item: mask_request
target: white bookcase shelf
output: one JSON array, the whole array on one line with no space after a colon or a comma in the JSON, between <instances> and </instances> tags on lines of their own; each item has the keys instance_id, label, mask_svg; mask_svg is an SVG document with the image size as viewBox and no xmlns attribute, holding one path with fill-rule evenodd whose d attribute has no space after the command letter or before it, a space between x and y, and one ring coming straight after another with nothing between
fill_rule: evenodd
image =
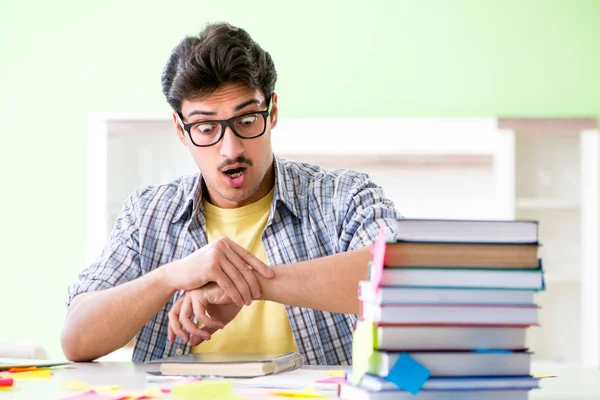
<instances>
[{"instance_id":1,"label":"white bookcase shelf","mask_svg":"<svg viewBox=\"0 0 600 400\"><path fill-rule=\"evenodd\" d=\"M515 218L539 220L541 251L545 273L546 290L535 296L540 307L540 326L532 329L528 338L535 360L568 363L581 363L588 366L600 367L600 327L598 323L600 304L597 293L600 289L597 234L600 221L598 217L599 204L597 195L599 186L598 173L600 148L598 144L597 120L591 119L550 119L517 118L499 120L499 126L514 143L515 175Z\"/></svg>"},{"instance_id":2,"label":"white bookcase shelf","mask_svg":"<svg viewBox=\"0 0 600 400\"><path fill-rule=\"evenodd\" d=\"M558 210L562 209L571 210L575 210L580 208L580 202L572 200L565 199L545 198L517 198L516 203L517 208L522 209L539 209Z\"/></svg>"},{"instance_id":3,"label":"white bookcase shelf","mask_svg":"<svg viewBox=\"0 0 600 400\"><path fill-rule=\"evenodd\" d=\"M350 168L366 172L379 184L404 216L417 218L480 219L534 219L540 222L541 255L546 273L547 290L535 296L541 307L541 326L532 329L528 340L536 362L580 363L600 367L600 319L599 194L600 170L597 122L593 119L461 118L281 118L271 135L274 152L280 156L320 164L327 168ZM126 113L97 113L90 115L88 143L88 261L93 260L102 247L126 197L137 187L164 183L197 169L187 149L178 142L170 114Z\"/></svg>"}]
</instances>

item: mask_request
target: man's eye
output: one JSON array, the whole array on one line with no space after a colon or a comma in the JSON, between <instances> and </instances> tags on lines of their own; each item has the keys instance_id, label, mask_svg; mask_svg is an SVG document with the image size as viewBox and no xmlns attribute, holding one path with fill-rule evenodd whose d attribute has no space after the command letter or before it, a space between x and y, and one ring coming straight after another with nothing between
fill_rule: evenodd
<instances>
[{"instance_id":1,"label":"man's eye","mask_svg":"<svg viewBox=\"0 0 600 400\"><path fill-rule=\"evenodd\" d=\"M238 124L245 125L251 125L256 122L257 118L257 115L253 114L251 115L247 115L242 117L237 120Z\"/></svg>"},{"instance_id":2,"label":"man's eye","mask_svg":"<svg viewBox=\"0 0 600 400\"><path fill-rule=\"evenodd\" d=\"M214 133L215 129L216 129L214 124L208 123L199 123L201 124L194 125L193 130L197 133L205 135L209 134Z\"/></svg>"}]
</instances>

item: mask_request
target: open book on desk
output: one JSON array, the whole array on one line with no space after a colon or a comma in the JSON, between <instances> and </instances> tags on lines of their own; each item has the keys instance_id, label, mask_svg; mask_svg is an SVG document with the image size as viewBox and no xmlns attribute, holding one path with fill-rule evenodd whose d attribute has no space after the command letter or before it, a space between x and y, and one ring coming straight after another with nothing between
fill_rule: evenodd
<instances>
[{"instance_id":1,"label":"open book on desk","mask_svg":"<svg viewBox=\"0 0 600 400\"><path fill-rule=\"evenodd\" d=\"M298 353L269 353L265 354L243 353L211 353L207 354L191 354L160 359L150 361L149 364L160 364L160 372L164 375L199 376L215 376L231 378L249 378L276 374L301 368L304 363L303 357Z\"/></svg>"}]
</instances>

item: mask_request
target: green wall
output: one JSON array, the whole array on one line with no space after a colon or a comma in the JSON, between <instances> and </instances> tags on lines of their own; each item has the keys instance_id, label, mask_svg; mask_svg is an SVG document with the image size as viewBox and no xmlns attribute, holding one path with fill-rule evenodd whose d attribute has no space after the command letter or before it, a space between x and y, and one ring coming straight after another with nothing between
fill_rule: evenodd
<instances>
[{"instance_id":1,"label":"green wall","mask_svg":"<svg viewBox=\"0 0 600 400\"><path fill-rule=\"evenodd\" d=\"M484 1L480 0L430 1L207 1L42 1L0 0L0 151L2 186L0 201L0 289L3 318L0 323L0 339L31 339L46 347L54 358L60 356L59 334L64 316L65 289L84 265L87 113L91 111L169 111L160 92L160 74L170 51L184 35L196 33L207 21L225 20L245 28L273 55L279 74L278 90L282 116L594 116L600 114L600 1Z\"/></svg>"}]
</instances>

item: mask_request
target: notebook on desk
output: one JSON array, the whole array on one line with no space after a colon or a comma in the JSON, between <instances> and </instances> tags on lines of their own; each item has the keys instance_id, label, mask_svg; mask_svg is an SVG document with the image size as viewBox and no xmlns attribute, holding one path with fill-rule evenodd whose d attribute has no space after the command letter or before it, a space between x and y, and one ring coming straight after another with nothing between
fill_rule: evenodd
<instances>
[{"instance_id":1,"label":"notebook on desk","mask_svg":"<svg viewBox=\"0 0 600 400\"><path fill-rule=\"evenodd\" d=\"M70 364L71 362L67 361L49 360L24 359L12 358L4 358L0 357L0 371L4 371L8 370L12 368L19 368L36 367L40 368L45 367L50 367Z\"/></svg>"},{"instance_id":2,"label":"notebook on desk","mask_svg":"<svg viewBox=\"0 0 600 400\"><path fill-rule=\"evenodd\" d=\"M271 353L265 354L243 353L211 353L209 354L190 354L149 361L150 364L160 364L160 371L162 375L218 376L232 378L246 378L277 374L298 369L302 367L304 363L303 357L298 353Z\"/></svg>"}]
</instances>

